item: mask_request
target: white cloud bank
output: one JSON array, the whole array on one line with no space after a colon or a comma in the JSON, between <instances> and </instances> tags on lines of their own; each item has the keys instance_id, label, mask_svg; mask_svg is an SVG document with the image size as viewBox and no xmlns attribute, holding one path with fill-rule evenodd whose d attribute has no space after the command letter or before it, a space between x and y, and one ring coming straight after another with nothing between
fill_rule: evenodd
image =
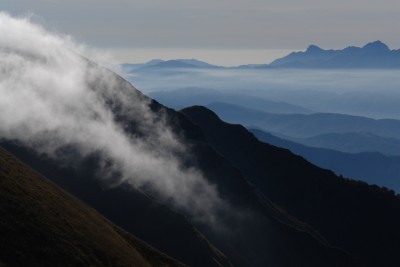
<instances>
[{"instance_id":1,"label":"white cloud bank","mask_svg":"<svg viewBox=\"0 0 400 267\"><path fill-rule=\"evenodd\" d=\"M83 157L95 153L102 155L106 167L102 170L105 177L117 170L121 180L140 188L152 188L162 199L170 201L180 208L186 209L199 219L212 219L213 211L220 201L215 188L207 182L197 170L184 168L175 156L176 152L185 153L185 147L166 124L163 114L155 114L149 109L147 100L127 85L121 86L121 80L111 72L89 62L79 55L87 52L84 47L76 44L70 38L50 33L41 27L30 22L28 18L14 18L4 13L0 14L0 139L15 139L51 157L56 157L58 149L68 146L76 148ZM116 122L112 107L118 107L120 113L135 121L135 127L145 133L144 137L133 136L126 131L126 127Z\"/></svg>"}]
</instances>

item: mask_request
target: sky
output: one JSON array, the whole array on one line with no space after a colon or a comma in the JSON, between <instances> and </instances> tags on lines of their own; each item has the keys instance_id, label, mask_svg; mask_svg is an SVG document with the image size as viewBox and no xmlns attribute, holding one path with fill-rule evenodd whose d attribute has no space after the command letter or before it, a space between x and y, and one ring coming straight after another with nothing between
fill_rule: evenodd
<instances>
[{"instance_id":1,"label":"sky","mask_svg":"<svg viewBox=\"0 0 400 267\"><path fill-rule=\"evenodd\" d=\"M65 1L57 0L2 0L1 9L15 16L31 15L34 21L44 25L48 29L73 36L78 41L108 51L113 54L118 61L135 63L157 58L165 59L178 58L195 58L219 65L235 65L253 63L267 63L292 51L305 50L311 43L327 49L338 49L351 45L362 46L370 41L381 40L394 49L400 48L400 38L398 34L400 23L398 16L400 9L400 0L338 0L334 1L316 0L207 0L200 1L188 0L74 0Z\"/></svg>"}]
</instances>

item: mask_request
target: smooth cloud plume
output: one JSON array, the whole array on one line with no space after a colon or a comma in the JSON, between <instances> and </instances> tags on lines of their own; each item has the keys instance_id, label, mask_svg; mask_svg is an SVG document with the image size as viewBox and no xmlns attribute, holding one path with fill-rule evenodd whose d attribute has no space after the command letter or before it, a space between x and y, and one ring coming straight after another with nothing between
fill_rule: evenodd
<instances>
[{"instance_id":1,"label":"smooth cloud plume","mask_svg":"<svg viewBox=\"0 0 400 267\"><path fill-rule=\"evenodd\" d=\"M207 182L197 169L183 167L176 155L184 153L187 149L167 124L165 114L153 112L149 106L149 100L115 74L79 56L88 52L84 47L73 42L70 38L51 33L33 23L27 18L16 19L4 13L0 13L0 88L0 139L13 139L51 157L58 157L58 150L67 147L73 147L83 157L95 154L100 155L105 164L101 171L104 177L118 174L118 180L156 192L161 199L171 202L178 208L191 212L195 219L214 221L213 212L222 204L215 187ZM123 124L118 116L126 118L130 125ZM137 130L133 132L128 129L133 127Z\"/></svg>"}]
</instances>

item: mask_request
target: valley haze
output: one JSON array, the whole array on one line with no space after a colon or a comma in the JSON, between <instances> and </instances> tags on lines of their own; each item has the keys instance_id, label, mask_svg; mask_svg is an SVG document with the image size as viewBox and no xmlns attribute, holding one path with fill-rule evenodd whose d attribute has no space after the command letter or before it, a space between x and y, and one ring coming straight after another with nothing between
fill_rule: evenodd
<instances>
[{"instance_id":1,"label":"valley haze","mask_svg":"<svg viewBox=\"0 0 400 267\"><path fill-rule=\"evenodd\" d=\"M217 68L212 69L200 68L180 68L150 69L134 70L126 74L127 79L144 92L161 101L157 96L164 92L177 101L184 95L198 95L202 93L210 95L210 91L214 91L214 94L243 95L300 106L313 111L341 113L377 118L387 118L400 119L400 91L398 90L400 82L400 70L392 69L388 70L378 69L332 69L328 70L320 69L236 69ZM186 105L205 104L212 102L211 98L208 103L192 101L187 102Z\"/></svg>"}]
</instances>

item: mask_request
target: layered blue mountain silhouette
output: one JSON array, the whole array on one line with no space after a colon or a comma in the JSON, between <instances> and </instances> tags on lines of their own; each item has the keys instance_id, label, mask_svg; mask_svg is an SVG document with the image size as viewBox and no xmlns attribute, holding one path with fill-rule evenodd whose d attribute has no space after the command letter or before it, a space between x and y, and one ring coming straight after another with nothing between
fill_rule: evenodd
<instances>
[{"instance_id":1,"label":"layered blue mountain silhouette","mask_svg":"<svg viewBox=\"0 0 400 267\"><path fill-rule=\"evenodd\" d=\"M394 138L388 138L382 137L378 135L366 132L351 132L349 133L335 133L323 134L310 137L306 138L293 138L290 140L312 147L320 147L337 150L350 153L354 153L370 151L378 151L385 154L394 155L400 156L400 139Z\"/></svg>"},{"instance_id":2,"label":"layered blue mountain silhouette","mask_svg":"<svg viewBox=\"0 0 400 267\"><path fill-rule=\"evenodd\" d=\"M308 114L315 113L311 110L300 106L278 101L274 101L259 97L251 96L244 93L232 93L214 89L195 87L190 87L173 90L161 91L152 92L149 94L152 98L165 105L171 108L178 109L193 105L204 105L204 106L216 101L222 101L226 103L235 104L250 108L254 108L265 112L285 114L290 114L294 113L299 114Z\"/></svg>"},{"instance_id":3,"label":"layered blue mountain silhouette","mask_svg":"<svg viewBox=\"0 0 400 267\"><path fill-rule=\"evenodd\" d=\"M122 68L127 72L138 70L153 70L160 69L177 68L181 69L190 68L188 69L195 68L222 68L222 67L214 65L201 61L194 59L178 59L166 60L154 59L145 63L131 64L121 64Z\"/></svg>"},{"instance_id":4,"label":"layered blue mountain silhouette","mask_svg":"<svg viewBox=\"0 0 400 267\"><path fill-rule=\"evenodd\" d=\"M231 123L238 123L247 126L255 126L273 133L277 133L281 135L297 138L306 138L326 134L334 133L338 134L355 133L368 133L388 139L393 138L397 139L400 135L400 120L388 119L373 119L365 117L348 115L344 114L328 113L300 114L277 114L265 112L256 109L252 109L238 105L220 102L215 102L206 106L218 114L224 120Z\"/></svg>"},{"instance_id":5,"label":"layered blue mountain silhouette","mask_svg":"<svg viewBox=\"0 0 400 267\"><path fill-rule=\"evenodd\" d=\"M390 50L387 45L380 41L376 41L366 44L365 46L361 47L350 46L342 50L326 50L314 45L310 45L305 52L294 52L282 58L275 60L269 66L283 68L390 68L400 68L400 50Z\"/></svg>"},{"instance_id":6,"label":"layered blue mountain silhouette","mask_svg":"<svg viewBox=\"0 0 400 267\"><path fill-rule=\"evenodd\" d=\"M351 153L346 153L331 149L305 146L301 144L277 137L271 134L258 129L249 129L259 140L269 144L288 149L292 152L303 157L310 162L320 167L332 170L337 174L365 181L369 183L387 187L400 193L400 156L390 156L375 152Z\"/></svg>"},{"instance_id":7,"label":"layered blue mountain silhouette","mask_svg":"<svg viewBox=\"0 0 400 267\"><path fill-rule=\"evenodd\" d=\"M193 59L152 60L146 63L132 64L122 64L123 69L127 72L135 71L158 70L173 68L174 69L221 69L225 68L244 69L260 69L283 68L323 68L321 69L329 68L333 69L337 68L344 69L396 69L400 68L400 49L395 49L391 50L386 44L378 40L373 42L368 43L362 47L350 46L340 50L330 49L326 50L314 45L310 45L305 51L293 52L286 56L275 60L269 64L248 64L232 67L226 67L210 64L206 62Z\"/></svg>"}]
</instances>

